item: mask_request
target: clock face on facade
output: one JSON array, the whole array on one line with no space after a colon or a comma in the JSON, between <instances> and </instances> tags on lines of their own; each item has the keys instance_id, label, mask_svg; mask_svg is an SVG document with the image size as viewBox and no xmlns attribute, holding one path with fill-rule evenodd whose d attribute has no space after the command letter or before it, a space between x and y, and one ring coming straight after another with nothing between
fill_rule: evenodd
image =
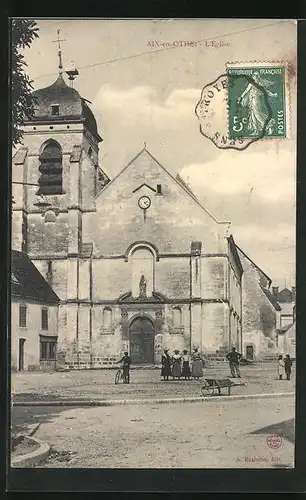
<instances>
[{"instance_id":1,"label":"clock face on facade","mask_svg":"<svg viewBox=\"0 0 306 500\"><path fill-rule=\"evenodd\" d=\"M147 196L143 196L138 200L138 204L140 208L144 210L149 208L151 204L151 201L149 197Z\"/></svg>"}]
</instances>

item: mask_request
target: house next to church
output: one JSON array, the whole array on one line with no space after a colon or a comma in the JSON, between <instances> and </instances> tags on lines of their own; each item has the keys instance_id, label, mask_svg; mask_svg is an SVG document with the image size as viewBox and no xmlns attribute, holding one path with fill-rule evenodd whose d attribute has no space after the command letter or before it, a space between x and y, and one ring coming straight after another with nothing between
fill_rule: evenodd
<instances>
[{"instance_id":1,"label":"house next to church","mask_svg":"<svg viewBox=\"0 0 306 500\"><path fill-rule=\"evenodd\" d=\"M47 282L25 253L12 250L11 259L11 336L10 340L11 348L11 366L13 370L21 371L25 370L54 369L57 357L58 311L59 299Z\"/></svg>"},{"instance_id":2,"label":"house next to church","mask_svg":"<svg viewBox=\"0 0 306 500\"><path fill-rule=\"evenodd\" d=\"M278 286L272 286L272 292L276 300L277 300L281 307L280 322L279 328L283 329L292 324L294 320L294 311L296 299L296 287L294 286L291 287L291 290L286 287L280 291Z\"/></svg>"},{"instance_id":3,"label":"house next to church","mask_svg":"<svg viewBox=\"0 0 306 500\"><path fill-rule=\"evenodd\" d=\"M52 85L34 92L36 103L35 117L24 122L23 145L13 157L13 182L14 201L12 227L13 249L25 252L59 297L57 352L67 364L78 368L113 366L126 350L130 352L133 363L159 364L163 348L192 351L197 346L207 355L223 352L234 345L239 351L247 349L242 339L242 284L244 269L233 237L229 232L230 223L217 220L202 204L178 176L174 176L144 147L112 181L98 163L99 146L102 141L95 118L86 101L77 91L65 82L60 66L59 76ZM272 339L270 323L265 334Z\"/></svg>"}]
</instances>

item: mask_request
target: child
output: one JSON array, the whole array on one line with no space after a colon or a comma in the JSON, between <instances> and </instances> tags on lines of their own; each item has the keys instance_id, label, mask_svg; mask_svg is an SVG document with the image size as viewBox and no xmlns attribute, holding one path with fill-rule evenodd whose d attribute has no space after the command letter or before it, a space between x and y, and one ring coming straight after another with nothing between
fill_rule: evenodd
<instances>
[{"instance_id":1,"label":"child","mask_svg":"<svg viewBox=\"0 0 306 500\"><path fill-rule=\"evenodd\" d=\"M282 380L285 373L285 364L282 355L279 355L278 360L278 370L279 380Z\"/></svg>"}]
</instances>

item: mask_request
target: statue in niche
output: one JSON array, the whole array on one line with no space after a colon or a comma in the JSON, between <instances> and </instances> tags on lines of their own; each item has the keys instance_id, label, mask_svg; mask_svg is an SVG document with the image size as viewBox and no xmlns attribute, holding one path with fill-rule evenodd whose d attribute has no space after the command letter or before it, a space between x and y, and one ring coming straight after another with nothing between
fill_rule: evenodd
<instances>
[{"instance_id":1,"label":"statue in niche","mask_svg":"<svg viewBox=\"0 0 306 500\"><path fill-rule=\"evenodd\" d=\"M139 298L147 298L147 286L146 281L144 275L141 275L141 278L139 284Z\"/></svg>"}]
</instances>

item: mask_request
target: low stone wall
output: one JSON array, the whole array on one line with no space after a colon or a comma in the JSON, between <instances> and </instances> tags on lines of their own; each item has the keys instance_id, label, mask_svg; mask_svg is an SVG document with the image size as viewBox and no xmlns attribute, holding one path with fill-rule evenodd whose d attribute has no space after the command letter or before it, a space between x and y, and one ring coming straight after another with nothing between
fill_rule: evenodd
<instances>
[{"instance_id":1,"label":"low stone wall","mask_svg":"<svg viewBox=\"0 0 306 500\"><path fill-rule=\"evenodd\" d=\"M67 356L65 360L65 366L71 369L88 369L115 368L118 366L118 362L120 358L117 356L94 356L89 353L83 353L78 354L76 353L72 355Z\"/></svg>"}]
</instances>

